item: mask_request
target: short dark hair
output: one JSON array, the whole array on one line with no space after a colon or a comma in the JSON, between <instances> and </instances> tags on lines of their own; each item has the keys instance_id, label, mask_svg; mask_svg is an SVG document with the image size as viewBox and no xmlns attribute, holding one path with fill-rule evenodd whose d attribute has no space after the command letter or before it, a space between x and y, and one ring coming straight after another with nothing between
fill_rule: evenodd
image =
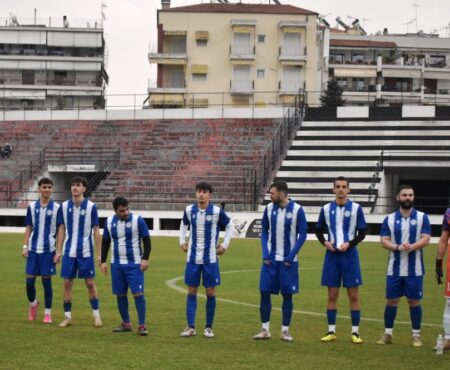
<instances>
[{"instance_id":1,"label":"short dark hair","mask_svg":"<svg viewBox=\"0 0 450 370\"><path fill-rule=\"evenodd\" d=\"M410 189L414 191L414 189L411 185L403 184L404 185L400 185L397 189L397 193L395 194L399 195L399 193L403 190Z\"/></svg>"},{"instance_id":2,"label":"short dark hair","mask_svg":"<svg viewBox=\"0 0 450 370\"><path fill-rule=\"evenodd\" d=\"M213 193L213 189L212 185L206 182L199 182L196 186L195 190L197 191L202 190L210 192L208 193Z\"/></svg>"},{"instance_id":3,"label":"short dark hair","mask_svg":"<svg viewBox=\"0 0 450 370\"><path fill-rule=\"evenodd\" d=\"M71 187L73 184L80 183L85 187L87 187L87 183L88 183L86 178L84 177L78 176L71 178Z\"/></svg>"},{"instance_id":4,"label":"short dark hair","mask_svg":"<svg viewBox=\"0 0 450 370\"><path fill-rule=\"evenodd\" d=\"M114 211L116 211L118 207L123 206L123 207L127 207L129 204L128 200L126 198L122 197L119 196L114 199L112 203L113 205Z\"/></svg>"},{"instance_id":5,"label":"short dark hair","mask_svg":"<svg viewBox=\"0 0 450 370\"><path fill-rule=\"evenodd\" d=\"M38 187L39 187L44 184L49 185L54 185L53 181L49 178L48 177L45 177L41 178L38 182Z\"/></svg>"},{"instance_id":6,"label":"short dark hair","mask_svg":"<svg viewBox=\"0 0 450 370\"><path fill-rule=\"evenodd\" d=\"M283 192L286 194L288 193L288 186L286 182L284 181L276 181L272 183L269 188L270 189L274 187L278 190L278 191Z\"/></svg>"},{"instance_id":7,"label":"short dark hair","mask_svg":"<svg viewBox=\"0 0 450 370\"><path fill-rule=\"evenodd\" d=\"M350 183L349 179L344 176L339 176L334 179L333 186L335 186L337 181L345 181L347 182L347 186L351 185L350 184Z\"/></svg>"}]
</instances>

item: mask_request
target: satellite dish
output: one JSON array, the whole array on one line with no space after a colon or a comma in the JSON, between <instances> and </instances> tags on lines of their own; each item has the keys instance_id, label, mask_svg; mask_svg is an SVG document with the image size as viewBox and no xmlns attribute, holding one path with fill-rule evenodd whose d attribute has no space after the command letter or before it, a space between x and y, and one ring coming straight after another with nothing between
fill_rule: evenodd
<instances>
[{"instance_id":1,"label":"satellite dish","mask_svg":"<svg viewBox=\"0 0 450 370\"><path fill-rule=\"evenodd\" d=\"M11 20L13 25L18 26L19 26L19 23L16 15L12 15Z\"/></svg>"}]
</instances>

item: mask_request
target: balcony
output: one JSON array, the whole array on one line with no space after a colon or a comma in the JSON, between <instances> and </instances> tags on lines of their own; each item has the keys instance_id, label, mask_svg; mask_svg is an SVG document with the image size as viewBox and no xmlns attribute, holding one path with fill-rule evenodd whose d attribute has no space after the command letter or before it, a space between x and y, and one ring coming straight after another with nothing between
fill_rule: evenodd
<instances>
[{"instance_id":1,"label":"balcony","mask_svg":"<svg viewBox=\"0 0 450 370\"><path fill-rule=\"evenodd\" d=\"M230 94L235 95L253 95L254 91L254 81L246 80L242 80L232 79L234 80L230 80Z\"/></svg>"},{"instance_id":2,"label":"balcony","mask_svg":"<svg viewBox=\"0 0 450 370\"><path fill-rule=\"evenodd\" d=\"M299 47L297 48L285 47L287 46L282 46L280 47L279 48L279 60L281 64L303 64L300 62L306 63L307 56L306 55L306 47L304 48Z\"/></svg>"},{"instance_id":3,"label":"balcony","mask_svg":"<svg viewBox=\"0 0 450 370\"><path fill-rule=\"evenodd\" d=\"M256 57L255 50L255 46L241 45L230 45L230 60L233 61L233 60L238 61L247 61L252 62L254 61Z\"/></svg>"},{"instance_id":4,"label":"balcony","mask_svg":"<svg viewBox=\"0 0 450 370\"><path fill-rule=\"evenodd\" d=\"M155 94L155 93L162 94L186 94L186 84L184 79L177 78L173 78L169 75L167 76L163 76L163 80L159 87L155 80L149 80L148 85L148 93Z\"/></svg>"},{"instance_id":5,"label":"balcony","mask_svg":"<svg viewBox=\"0 0 450 370\"><path fill-rule=\"evenodd\" d=\"M302 84L300 81L286 80L281 80L283 81L279 81L279 94L289 95L298 93L299 89L301 88Z\"/></svg>"}]
</instances>

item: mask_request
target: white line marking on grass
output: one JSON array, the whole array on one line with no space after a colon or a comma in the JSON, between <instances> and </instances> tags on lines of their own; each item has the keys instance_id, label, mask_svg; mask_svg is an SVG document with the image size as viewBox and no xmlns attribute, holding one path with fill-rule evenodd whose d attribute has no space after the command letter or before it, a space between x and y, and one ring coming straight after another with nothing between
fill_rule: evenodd
<instances>
[{"instance_id":1,"label":"white line marking on grass","mask_svg":"<svg viewBox=\"0 0 450 370\"><path fill-rule=\"evenodd\" d=\"M184 279L184 276L180 276L165 281L166 286L172 289L181 293L186 294L186 288L178 286L177 282ZM253 308L258 308L259 310L259 305L232 300L223 298L216 297L216 300L221 302ZM293 313L301 314L305 315L321 317L326 317L326 314L322 313L308 311L298 310L293 310ZM246 270L235 270L220 272L222 274L244 273L249 272L257 272L261 269L248 269ZM384 320L379 319L369 318L362 317L361 320L371 322L384 323ZM434 324L422 323L421 326L436 327L442 327L442 324ZM394 323L398 324L411 325L411 322L405 321L397 321ZM310 267L308 268L299 268L299 270L316 270L322 268ZM351 319L350 316L337 315L338 318ZM199 293L197 295L202 298L206 299L206 295ZM272 309L277 311L281 311L281 308L277 307L272 307ZM364 269L382 269L376 267L368 268L367 267Z\"/></svg>"}]
</instances>

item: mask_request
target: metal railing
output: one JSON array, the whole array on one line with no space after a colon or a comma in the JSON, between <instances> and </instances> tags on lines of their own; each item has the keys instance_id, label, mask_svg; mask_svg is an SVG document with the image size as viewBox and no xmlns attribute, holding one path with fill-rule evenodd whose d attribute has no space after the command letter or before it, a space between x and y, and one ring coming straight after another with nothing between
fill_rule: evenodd
<instances>
[{"instance_id":1,"label":"metal railing","mask_svg":"<svg viewBox=\"0 0 450 370\"><path fill-rule=\"evenodd\" d=\"M10 205L23 200L23 193L29 189L36 176L43 173L45 166L49 164L54 164L63 165L74 164L78 165L83 164L92 164L96 166L95 171L102 174L109 172L120 164L120 149L110 150L91 148L86 152L82 149L52 148L43 148L29 163L26 169L21 170L17 176L11 181L6 184L6 190L0 191L0 198ZM93 185L88 189L90 193L99 182L97 177L92 180L89 182Z\"/></svg>"},{"instance_id":2,"label":"metal railing","mask_svg":"<svg viewBox=\"0 0 450 370\"><path fill-rule=\"evenodd\" d=\"M288 109L282 120L271 141L268 145L262 158L255 168L247 173L253 183L253 207L255 211L264 197L266 188L274 176L288 150L290 145L302 123L304 111L305 95L303 91L299 90L292 107Z\"/></svg>"},{"instance_id":3,"label":"metal railing","mask_svg":"<svg viewBox=\"0 0 450 370\"><path fill-rule=\"evenodd\" d=\"M368 199L372 203L370 212L373 213L377 204L378 196L378 191L376 191L376 186L380 179L380 174L384 169L383 164L384 158L383 153L383 149L380 153L376 166L372 175L372 180L369 186L369 191L370 191Z\"/></svg>"}]
</instances>

